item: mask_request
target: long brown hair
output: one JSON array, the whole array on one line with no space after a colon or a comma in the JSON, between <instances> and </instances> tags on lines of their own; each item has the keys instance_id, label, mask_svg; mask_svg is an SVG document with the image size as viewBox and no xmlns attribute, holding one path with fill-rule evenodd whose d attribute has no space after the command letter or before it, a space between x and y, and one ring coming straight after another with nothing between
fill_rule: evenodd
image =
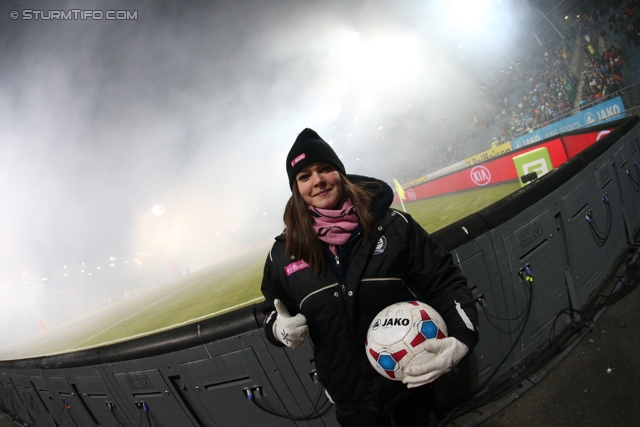
<instances>
[{"instance_id":1,"label":"long brown hair","mask_svg":"<svg viewBox=\"0 0 640 427\"><path fill-rule=\"evenodd\" d=\"M295 180L292 186L292 194L285 208L283 219L286 227L285 233L286 241L286 256L292 256L299 260L301 259L307 262L316 274L323 275L326 269L321 243L314 230L312 217L307 205L299 191ZM374 223L370 210L373 194L362 185L354 183L348 179L345 175L338 171L342 182L343 194L342 200L349 199L355 208L363 229L363 240L367 240L371 233Z\"/></svg>"}]
</instances>

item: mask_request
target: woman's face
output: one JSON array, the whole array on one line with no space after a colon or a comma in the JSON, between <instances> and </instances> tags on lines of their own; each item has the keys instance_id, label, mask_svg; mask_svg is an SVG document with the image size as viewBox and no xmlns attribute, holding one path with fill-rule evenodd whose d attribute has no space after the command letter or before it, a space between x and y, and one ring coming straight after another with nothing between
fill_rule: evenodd
<instances>
[{"instance_id":1,"label":"woman's face","mask_svg":"<svg viewBox=\"0 0 640 427\"><path fill-rule=\"evenodd\" d=\"M296 175L296 184L303 199L308 205L318 208L325 209L330 209L336 207L342 198L343 192L343 187L339 173L333 165L323 162L317 162L306 166Z\"/></svg>"}]
</instances>

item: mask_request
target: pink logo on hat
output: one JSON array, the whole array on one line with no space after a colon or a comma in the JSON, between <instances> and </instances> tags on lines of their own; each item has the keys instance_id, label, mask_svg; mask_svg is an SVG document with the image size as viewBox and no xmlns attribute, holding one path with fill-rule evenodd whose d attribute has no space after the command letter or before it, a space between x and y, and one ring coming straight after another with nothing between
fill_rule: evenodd
<instances>
[{"instance_id":1,"label":"pink logo on hat","mask_svg":"<svg viewBox=\"0 0 640 427\"><path fill-rule=\"evenodd\" d=\"M304 153L301 154L292 160L291 165L292 167L296 165L299 162L306 158L306 154Z\"/></svg>"}]
</instances>

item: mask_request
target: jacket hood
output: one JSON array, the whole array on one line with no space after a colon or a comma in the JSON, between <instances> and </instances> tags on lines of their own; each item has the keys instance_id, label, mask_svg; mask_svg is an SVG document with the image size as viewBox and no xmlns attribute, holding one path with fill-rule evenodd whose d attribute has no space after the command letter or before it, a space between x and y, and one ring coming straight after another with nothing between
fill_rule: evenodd
<instances>
[{"instance_id":1,"label":"jacket hood","mask_svg":"<svg viewBox=\"0 0 640 427\"><path fill-rule=\"evenodd\" d=\"M373 198L371 208L372 215L375 220L380 220L385 216L388 209L391 205L393 201L394 195L393 191L389 185L383 181L376 178L368 177L357 175L347 175L347 178L353 182L362 185L373 194Z\"/></svg>"}]
</instances>

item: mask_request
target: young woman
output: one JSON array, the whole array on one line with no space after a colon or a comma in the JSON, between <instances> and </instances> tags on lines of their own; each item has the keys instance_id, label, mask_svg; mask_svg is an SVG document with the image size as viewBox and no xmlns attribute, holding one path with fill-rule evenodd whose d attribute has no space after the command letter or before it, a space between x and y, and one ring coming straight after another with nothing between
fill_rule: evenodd
<instances>
[{"instance_id":1,"label":"young woman","mask_svg":"<svg viewBox=\"0 0 640 427\"><path fill-rule=\"evenodd\" d=\"M391 427L392 419L396 426L426 426L433 407L431 383L458 363L478 341L477 311L465 279L448 254L408 215L390 208L394 193L387 184L378 179L346 174L344 166L332 148L313 130L305 129L299 134L288 155L286 167L292 192L284 213L285 231L277 238L266 260L262 288L266 300L264 307L264 329L270 342L278 346L298 347L309 335L314 349L314 361L320 381L336 406L336 416L341 426ZM431 341L429 351L438 355L429 363L408 364L403 382L391 381L378 374L370 364L365 353L365 339L369 325L378 312L393 303L417 299L431 305L442 315L448 328L449 338Z\"/></svg>"}]
</instances>

